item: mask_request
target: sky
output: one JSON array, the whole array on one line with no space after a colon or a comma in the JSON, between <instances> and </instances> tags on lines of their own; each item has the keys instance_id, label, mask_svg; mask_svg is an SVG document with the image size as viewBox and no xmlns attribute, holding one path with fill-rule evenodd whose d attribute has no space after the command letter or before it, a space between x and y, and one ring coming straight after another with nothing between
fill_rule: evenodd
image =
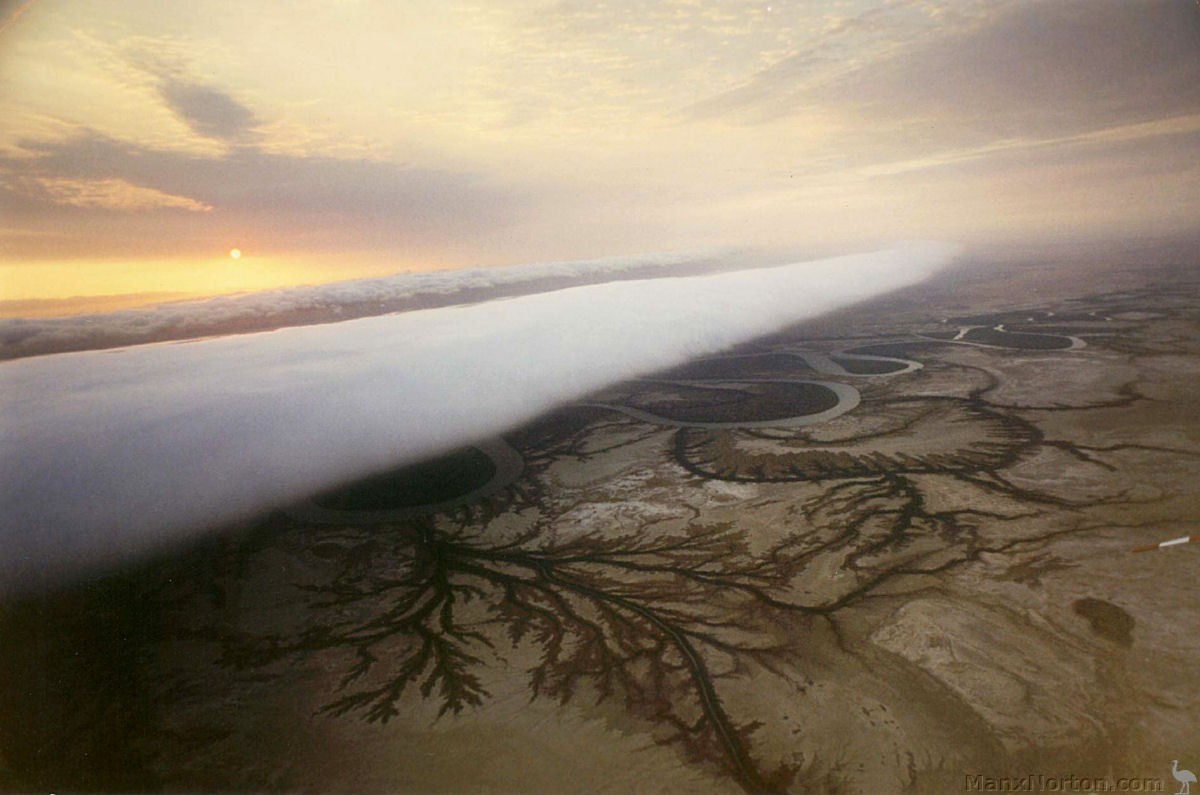
<instances>
[{"instance_id":1,"label":"sky","mask_svg":"<svg viewBox=\"0 0 1200 795\"><path fill-rule=\"evenodd\" d=\"M1195 231L1200 201L1200 7L1195 0L765 0L513 0L509 2L340 0L251 3L220 0L30 0L0 4L0 302L91 296L201 295L421 271L724 246L797 246L823 252L864 250L902 239L1001 240L1043 236L1164 235Z\"/></svg>"}]
</instances>

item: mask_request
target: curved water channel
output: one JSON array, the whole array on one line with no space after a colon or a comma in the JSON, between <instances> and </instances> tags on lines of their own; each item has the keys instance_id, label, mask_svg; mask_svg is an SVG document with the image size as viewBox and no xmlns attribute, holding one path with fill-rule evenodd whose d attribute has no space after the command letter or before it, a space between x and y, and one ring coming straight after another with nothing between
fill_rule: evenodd
<instances>
[{"instance_id":1,"label":"curved water channel","mask_svg":"<svg viewBox=\"0 0 1200 795\"><path fill-rule=\"evenodd\" d=\"M323 524L378 524L405 520L462 507L500 492L520 476L525 466L520 453L499 436L430 460L381 473L318 495L285 510L295 520ZM814 425L841 416L861 404L861 394L855 387L841 382L791 377L745 377L723 376L714 378L636 379L641 383L715 391L739 392L754 400L753 385L785 385L806 387L812 404L827 408L790 415L756 420L699 420L674 417L616 402L581 402L573 405L596 407L618 412L636 420L673 428L731 429L736 428L790 428ZM896 375L919 369L923 365L912 360L838 350L828 354L802 351L772 351L770 355L795 359L820 374L866 378ZM736 354L703 358L697 362L751 359L765 354ZM853 369L857 361L865 364L860 373ZM824 391L827 395L811 395L813 389Z\"/></svg>"},{"instance_id":2,"label":"curved water channel","mask_svg":"<svg viewBox=\"0 0 1200 795\"><path fill-rule=\"evenodd\" d=\"M325 524L378 524L410 519L464 506L499 492L517 479L524 469L524 462L519 452L503 439L497 437L425 462L402 467L363 479L347 486L315 496L286 510L291 517L301 521Z\"/></svg>"},{"instance_id":3,"label":"curved water channel","mask_svg":"<svg viewBox=\"0 0 1200 795\"><path fill-rule=\"evenodd\" d=\"M617 402L590 402L578 404L611 410L641 421L666 426L717 429L750 428L783 428L808 426L831 420L852 410L861 403L861 394L854 386L840 382L787 377L740 377L724 376L719 378L657 379L637 379L642 382L715 390L745 391L741 385L758 384L788 384L815 387L828 391L836 401L831 407L816 411L760 420L698 420L673 417ZM923 366L918 362L896 357L862 354L839 350L828 354L804 351L779 351L706 357L695 362L739 360L773 356L797 359L810 369L822 374L866 378L890 376L911 372ZM873 364L856 373L851 367L857 362Z\"/></svg>"},{"instance_id":4,"label":"curved water channel","mask_svg":"<svg viewBox=\"0 0 1200 795\"><path fill-rule=\"evenodd\" d=\"M1086 343L1081 337L1070 335L1028 331L1012 331L1006 328L1005 322L993 325L973 325L959 326L954 336L941 337L933 335L919 335L926 338L950 344L1014 350L1042 351L1063 350L1076 350L1086 347Z\"/></svg>"},{"instance_id":5,"label":"curved water channel","mask_svg":"<svg viewBox=\"0 0 1200 795\"><path fill-rule=\"evenodd\" d=\"M849 385L836 382L781 378L746 378L742 379L724 379L720 381L638 379L645 382L688 387L700 387L707 390L726 390L744 392L740 385L755 384L783 384L815 386L831 392L836 401L832 407L816 412L759 420L707 421L671 417L618 403L591 402L578 404L612 410L638 420L669 427L687 427L717 429L726 428L795 427L810 425L830 420L855 408L862 400L858 390Z\"/></svg>"}]
</instances>

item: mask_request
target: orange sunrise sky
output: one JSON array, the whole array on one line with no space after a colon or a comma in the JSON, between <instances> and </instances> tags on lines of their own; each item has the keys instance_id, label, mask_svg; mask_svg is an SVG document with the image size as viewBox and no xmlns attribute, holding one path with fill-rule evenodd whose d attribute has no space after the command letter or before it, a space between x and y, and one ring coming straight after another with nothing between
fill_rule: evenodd
<instances>
[{"instance_id":1,"label":"orange sunrise sky","mask_svg":"<svg viewBox=\"0 0 1200 795\"><path fill-rule=\"evenodd\" d=\"M911 0L826 2L675 0L655 3L524 0L503 2L349 0L281 3L36 0L0 5L0 303L52 301L78 296L202 295L421 270L484 266L721 245L807 246L836 252L918 237L970 242L1064 235L1162 235L1195 231L1200 196L1200 9L1195 2Z\"/></svg>"}]
</instances>

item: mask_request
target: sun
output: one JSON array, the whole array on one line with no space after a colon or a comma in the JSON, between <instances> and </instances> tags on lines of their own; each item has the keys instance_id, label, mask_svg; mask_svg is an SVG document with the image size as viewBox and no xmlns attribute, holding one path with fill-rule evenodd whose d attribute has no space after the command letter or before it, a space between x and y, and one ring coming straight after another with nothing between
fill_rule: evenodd
<instances>
[{"instance_id":1,"label":"sun","mask_svg":"<svg viewBox=\"0 0 1200 795\"><path fill-rule=\"evenodd\" d=\"M241 249L236 248L232 248L229 253L229 257L234 260L240 259L242 255Z\"/></svg>"}]
</instances>

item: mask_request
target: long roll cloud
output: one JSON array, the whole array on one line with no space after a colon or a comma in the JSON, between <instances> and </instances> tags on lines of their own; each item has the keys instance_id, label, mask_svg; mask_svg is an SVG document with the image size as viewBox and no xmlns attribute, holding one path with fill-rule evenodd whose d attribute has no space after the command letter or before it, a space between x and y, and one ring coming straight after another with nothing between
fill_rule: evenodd
<instances>
[{"instance_id":1,"label":"long roll cloud","mask_svg":"<svg viewBox=\"0 0 1200 795\"><path fill-rule=\"evenodd\" d=\"M0 594L51 583L136 557L221 526L248 519L352 479L420 459L505 431L557 405L578 399L608 384L678 364L781 329L790 324L923 280L952 260L954 247L940 244L912 244L879 252L717 275L598 284L484 303L192 342L56 355L0 364Z\"/></svg>"}]
</instances>

